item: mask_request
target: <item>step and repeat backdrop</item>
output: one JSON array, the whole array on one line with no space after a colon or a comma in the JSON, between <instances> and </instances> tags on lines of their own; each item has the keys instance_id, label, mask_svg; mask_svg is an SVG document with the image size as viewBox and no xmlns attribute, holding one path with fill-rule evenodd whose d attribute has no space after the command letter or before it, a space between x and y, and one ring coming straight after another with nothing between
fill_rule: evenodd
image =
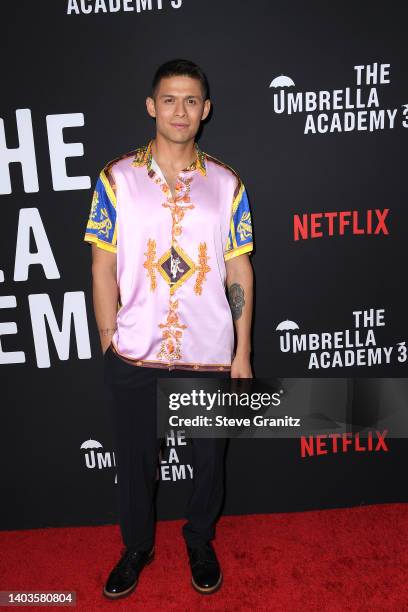
<instances>
[{"instance_id":1,"label":"step and repeat backdrop","mask_svg":"<svg viewBox=\"0 0 408 612\"><path fill-rule=\"evenodd\" d=\"M199 147L232 166L244 181L250 198L254 228L255 311L253 333L253 365L255 377L280 379L289 390L293 379L332 379L338 386L345 418L339 418L330 396L319 398L320 416L352 425L348 440L327 434L306 439L232 439L228 448L225 514L289 511L408 500L405 472L407 441L388 411L404 416L408 394L406 268L408 215L407 211L408 67L405 26L408 10L391 11L379 3L289 3L182 0L65 0L36 2L8 0L2 4L3 62L0 104L0 195L1 199L0 286L1 449L1 529L111 523L117 520L117 479L108 405L103 386L103 363L92 303L91 248L83 240L97 174L108 161L147 142L155 133L144 104L156 66L177 56L197 62L209 76L213 111L200 136ZM181 518L194 478L190 445L183 430L170 429L159 467L158 518ZM312 404L320 386L305 385L298 401ZM363 428L368 439L358 438Z\"/></svg>"}]
</instances>

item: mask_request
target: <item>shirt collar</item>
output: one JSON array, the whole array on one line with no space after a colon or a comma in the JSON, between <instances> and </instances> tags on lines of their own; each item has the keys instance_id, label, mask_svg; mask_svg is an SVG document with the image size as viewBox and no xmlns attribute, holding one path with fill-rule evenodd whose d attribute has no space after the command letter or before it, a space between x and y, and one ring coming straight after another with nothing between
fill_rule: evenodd
<instances>
[{"instance_id":1,"label":"shirt collar","mask_svg":"<svg viewBox=\"0 0 408 612\"><path fill-rule=\"evenodd\" d=\"M136 150L136 154L132 163L133 166L140 167L146 166L149 173L152 169L152 161L153 163L152 149L153 139L151 139L148 144ZM204 176L206 176L206 165L205 154L199 147L197 143L195 143L196 158L188 167L182 170L182 172L187 172L197 170Z\"/></svg>"}]
</instances>

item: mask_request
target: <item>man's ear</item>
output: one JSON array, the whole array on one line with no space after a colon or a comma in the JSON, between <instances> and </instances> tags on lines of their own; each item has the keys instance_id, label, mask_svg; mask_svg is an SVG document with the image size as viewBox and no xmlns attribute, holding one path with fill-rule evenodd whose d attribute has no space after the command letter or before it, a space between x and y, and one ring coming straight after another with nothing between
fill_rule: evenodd
<instances>
[{"instance_id":1,"label":"man's ear","mask_svg":"<svg viewBox=\"0 0 408 612\"><path fill-rule=\"evenodd\" d=\"M211 102L208 98L204 101L204 105L203 112L201 120L202 120L206 119L210 111L211 107Z\"/></svg>"},{"instance_id":2,"label":"man's ear","mask_svg":"<svg viewBox=\"0 0 408 612\"><path fill-rule=\"evenodd\" d=\"M146 105L147 111L150 116L154 118L156 117L155 104L155 102L153 98L149 96L149 97L146 98Z\"/></svg>"}]
</instances>

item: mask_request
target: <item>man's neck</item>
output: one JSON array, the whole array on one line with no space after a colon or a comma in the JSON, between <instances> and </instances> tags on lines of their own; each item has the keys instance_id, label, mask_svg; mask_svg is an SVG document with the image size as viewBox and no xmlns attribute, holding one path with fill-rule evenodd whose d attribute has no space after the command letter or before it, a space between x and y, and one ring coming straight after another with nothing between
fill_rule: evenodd
<instances>
[{"instance_id":1,"label":"man's neck","mask_svg":"<svg viewBox=\"0 0 408 612\"><path fill-rule=\"evenodd\" d=\"M189 166L196 158L195 140L193 139L185 143L174 143L164 138L159 134L157 133L152 145L152 154L157 163L162 167L170 168L178 172Z\"/></svg>"}]
</instances>

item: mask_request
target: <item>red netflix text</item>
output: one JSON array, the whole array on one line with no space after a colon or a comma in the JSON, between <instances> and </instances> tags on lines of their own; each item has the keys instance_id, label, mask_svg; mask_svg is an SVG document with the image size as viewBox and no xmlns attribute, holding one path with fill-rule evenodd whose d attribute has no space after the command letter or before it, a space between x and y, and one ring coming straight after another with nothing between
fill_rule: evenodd
<instances>
[{"instance_id":1,"label":"red netflix text","mask_svg":"<svg viewBox=\"0 0 408 612\"><path fill-rule=\"evenodd\" d=\"M324 237L343 236L346 234L359 235L388 235L389 231L386 223L386 219L390 209L371 209L364 211L343 211L297 214L294 215L294 241Z\"/></svg>"},{"instance_id":2,"label":"red netflix text","mask_svg":"<svg viewBox=\"0 0 408 612\"><path fill-rule=\"evenodd\" d=\"M357 452L372 452L385 451L389 451L385 438L388 432L385 429L382 433L378 431L371 431L362 437L359 433L353 434L352 432L325 434L314 436L302 436L300 440L300 445L301 457L324 455L328 454L345 453L351 450Z\"/></svg>"}]
</instances>

